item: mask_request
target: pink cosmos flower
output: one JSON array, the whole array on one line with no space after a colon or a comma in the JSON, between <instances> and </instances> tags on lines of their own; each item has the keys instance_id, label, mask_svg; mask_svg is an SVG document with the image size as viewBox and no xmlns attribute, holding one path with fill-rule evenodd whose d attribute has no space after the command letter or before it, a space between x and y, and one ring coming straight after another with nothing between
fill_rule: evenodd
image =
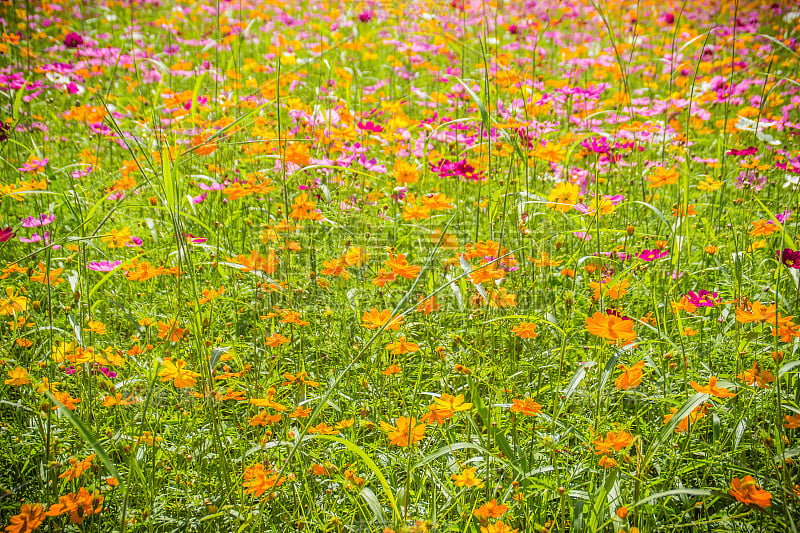
<instances>
[{"instance_id":1,"label":"pink cosmos flower","mask_svg":"<svg viewBox=\"0 0 800 533\"><path fill-rule=\"evenodd\" d=\"M650 250L644 249L638 256L639 259L649 262L665 257L669 254L669 250L664 250L654 249Z\"/></svg>"},{"instance_id":2,"label":"pink cosmos flower","mask_svg":"<svg viewBox=\"0 0 800 533\"><path fill-rule=\"evenodd\" d=\"M702 289L696 293L693 291L689 291L685 296L688 301L697 307L713 307L717 303L718 295L716 291L712 293L706 290Z\"/></svg>"},{"instance_id":3,"label":"pink cosmos flower","mask_svg":"<svg viewBox=\"0 0 800 533\"><path fill-rule=\"evenodd\" d=\"M115 261L109 261L105 260L105 261L96 262L92 262L87 265L90 270L101 272L109 272L113 270L118 267L122 263L119 260Z\"/></svg>"},{"instance_id":4,"label":"pink cosmos flower","mask_svg":"<svg viewBox=\"0 0 800 533\"><path fill-rule=\"evenodd\" d=\"M37 217L30 217L23 219L22 223L22 227L30 228L34 227L50 225L55 219L55 214L41 214Z\"/></svg>"},{"instance_id":5,"label":"pink cosmos flower","mask_svg":"<svg viewBox=\"0 0 800 533\"><path fill-rule=\"evenodd\" d=\"M30 158L23 166L16 169L22 172L38 172L42 170L47 164L50 159L44 158Z\"/></svg>"}]
</instances>

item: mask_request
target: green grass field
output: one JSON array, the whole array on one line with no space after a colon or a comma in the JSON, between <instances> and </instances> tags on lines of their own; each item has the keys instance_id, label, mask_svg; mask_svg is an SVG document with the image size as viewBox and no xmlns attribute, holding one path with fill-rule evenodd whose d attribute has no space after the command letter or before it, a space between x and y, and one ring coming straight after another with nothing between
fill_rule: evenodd
<instances>
[{"instance_id":1,"label":"green grass field","mask_svg":"<svg viewBox=\"0 0 800 533\"><path fill-rule=\"evenodd\" d=\"M797 532L800 525L800 319L800 247L797 221L800 210L800 5L794 2L638 2L463 0L364 2L220 0L6 0L0 4L0 524L8 532L475 532Z\"/></svg>"}]
</instances>

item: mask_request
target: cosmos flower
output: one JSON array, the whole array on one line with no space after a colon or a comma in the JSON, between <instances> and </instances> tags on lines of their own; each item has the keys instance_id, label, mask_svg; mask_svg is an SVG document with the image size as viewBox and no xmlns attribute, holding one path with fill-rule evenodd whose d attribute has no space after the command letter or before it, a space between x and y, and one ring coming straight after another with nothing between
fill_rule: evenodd
<instances>
[{"instance_id":1,"label":"cosmos flower","mask_svg":"<svg viewBox=\"0 0 800 533\"><path fill-rule=\"evenodd\" d=\"M784 248L783 250L777 253L778 258L781 263L788 267L796 269L800 269L800 250L793 250L790 248Z\"/></svg>"},{"instance_id":2,"label":"cosmos flower","mask_svg":"<svg viewBox=\"0 0 800 533\"><path fill-rule=\"evenodd\" d=\"M101 272L109 272L115 269L121 264L120 260L115 261L111 261L103 260L105 261L92 262L87 265L90 270Z\"/></svg>"},{"instance_id":3,"label":"cosmos flower","mask_svg":"<svg viewBox=\"0 0 800 533\"><path fill-rule=\"evenodd\" d=\"M729 491L730 495L735 497L738 501L747 505L754 505L765 509L771 505L771 493L762 489L757 483L752 476L748 475L743 478L734 478L731 482L731 487Z\"/></svg>"},{"instance_id":4,"label":"cosmos flower","mask_svg":"<svg viewBox=\"0 0 800 533\"><path fill-rule=\"evenodd\" d=\"M71 32L65 36L63 41L64 45L68 48L76 48L84 43L83 38L79 34L75 32Z\"/></svg>"},{"instance_id":5,"label":"cosmos flower","mask_svg":"<svg viewBox=\"0 0 800 533\"><path fill-rule=\"evenodd\" d=\"M34 227L50 225L55 219L55 214L41 214L37 217L33 216L23 219L21 223L22 227L30 228Z\"/></svg>"}]
</instances>

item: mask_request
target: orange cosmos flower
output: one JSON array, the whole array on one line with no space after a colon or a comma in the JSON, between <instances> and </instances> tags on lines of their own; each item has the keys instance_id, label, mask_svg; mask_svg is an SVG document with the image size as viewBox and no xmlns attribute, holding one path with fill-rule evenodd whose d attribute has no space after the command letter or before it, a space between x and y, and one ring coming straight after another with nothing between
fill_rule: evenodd
<instances>
[{"instance_id":1,"label":"orange cosmos flower","mask_svg":"<svg viewBox=\"0 0 800 533\"><path fill-rule=\"evenodd\" d=\"M380 268L376 277L372 280L372 284L382 288L386 283L390 283L396 280L397 274L393 272L388 272L384 269Z\"/></svg>"},{"instance_id":2,"label":"orange cosmos flower","mask_svg":"<svg viewBox=\"0 0 800 533\"><path fill-rule=\"evenodd\" d=\"M541 413L541 405L536 402L530 397L526 397L525 399L513 399L513 404L509 410L513 413L520 413L529 416L535 416Z\"/></svg>"},{"instance_id":3,"label":"orange cosmos flower","mask_svg":"<svg viewBox=\"0 0 800 533\"><path fill-rule=\"evenodd\" d=\"M366 253L362 247L352 246L354 247L350 247L346 253L345 258L346 263L351 266L362 267L368 261L370 256Z\"/></svg>"},{"instance_id":4,"label":"orange cosmos flower","mask_svg":"<svg viewBox=\"0 0 800 533\"><path fill-rule=\"evenodd\" d=\"M793 416L785 415L786 422L782 425L788 429L793 429L800 428L800 414L798 414Z\"/></svg>"},{"instance_id":5,"label":"orange cosmos flower","mask_svg":"<svg viewBox=\"0 0 800 533\"><path fill-rule=\"evenodd\" d=\"M766 321L769 323L774 323L776 308L775 304L768 306L764 305L757 301L752 303L749 309L741 307L737 307L735 311L737 322L744 323L748 323L762 321Z\"/></svg>"},{"instance_id":6,"label":"orange cosmos flower","mask_svg":"<svg viewBox=\"0 0 800 533\"><path fill-rule=\"evenodd\" d=\"M447 410L453 412L467 411L472 408L473 404L465 402L464 394L460 394L455 397L444 392L440 397L435 399L434 404L440 409Z\"/></svg>"},{"instance_id":7,"label":"orange cosmos flower","mask_svg":"<svg viewBox=\"0 0 800 533\"><path fill-rule=\"evenodd\" d=\"M410 265L407 261L405 254L397 254L397 256L391 255L389 259L383 263L390 269L390 270L398 276L408 279L413 279L418 275L421 270L421 267L414 265Z\"/></svg>"},{"instance_id":8,"label":"orange cosmos flower","mask_svg":"<svg viewBox=\"0 0 800 533\"><path fill-rule=\"evenodd\" d=\"M401 336L397 341L387 344L385 348L395 355L401 355L418 352L420 348L419 345L411 342L407 341L405 336Z\"/></svg>"},{"instance_id":9,"label":"orange cosmos flower","mask_svg":"<svg viewBox=\"0 0 800 533\"><path fill-rule=\"evenodd\" d=\"M731 488L728 493L735 497L738 501L747 505L755 505L762 508L768 508L771 504L771 493L762 489L752 477L748 475L741 479L735 477L731 483Z\"/></svg>"},{"instance_id":10,"label":"orange cosmos flower","mask_svg":"<svg viewBox=\"0 0 800 533\"><path fill-rule=\"evenodd\" d=\"M603 296L607 297L613 300L617 300L623 297L628 292L627 289L629 285L629 281L625 279L613 283L609 282L591 282L590 285L593 291L593 298L596 300Z\"/></svg>"},{"instance_id":11,"label":"orange cosmos flower","mask_svg":"<svg viewBox=\"0 0 800 533\"><path fill-rule=\"evenodd\" d=\"M26 369L18 366L14 369L8 371L9 379L4 380L4 384L15 386L20 386L30 384L31 380L29 375Z\"/></svg>"},{"instance_id":12,"label":"orange cosmos flower","mask_svg":"<svg viewBox=\"0 0 800 533\"><path fill-rule=\"evenodd\" d=\"M426 316L435 311L439 311L440 307L437 303L437 299L435 295L425 300L424 297L420 297L422 301L416 306L416 311L424 313Z\"/></svg>"},{"instance_id":13,"label":"orange cosmos flower","mask_svg":"<svg viewBox=\"0 0 800 533\"><path fill-rule=\"evenodd\" d=\"M281 477L270 468L265 467L264 464L256 463L244 471L244 482L245 492L251 494L256 497L260 497L266 490L275 488L283 483L287 478Z\"/></svg>"},{"instance_id":14,"label":"orange cosmos flower","mask_svg":"<svg viewBox=\"0 0 800 533\"><path fill-rule=\"evenodd\" d=\"M403 372L400 366L396 364L393 364L391 365L381 372L382 375L389 376Z\"/></svg>"},{"instance_id":15,"label":"orange cosmos flower","mask_svg":"<svg viewBox=\"0 0 800 533\"><path fill-rule=\"evenodd\" d=\"M750 236L767 236L779 231L780 227L771 220L759 220L750 223L754 226L749 233Z\"/></svg>"},{"instance_id":16,"label":"orange cosmos flower","mask_svg":"<svg viewBox=\"0 0 800 533\"><path fill-rule=\"evenodd\" d=\"M70 481L79 477L87 470L91 467L93 459L95 458L95 454L92 454L81 461L74 457L69 460L71 466L61 474L59 475L59 479L65 479Z\"/></svg>"},{"instance_id":17,"label":"orange cosmos flower","mask_svg":"<svg viewBox=\"0 0 800 533\"><path fill-rule=\"evenodd\" d=\"M520 324L514 327L511 331L517 336L523 339L534 338L538 336L538 333L535 332L537 325L536 323L522 322Z\"/></svg>"},{"instance_id":18,"label":"orange cosmos flower","mask_svg":"<svg viewBox=\"0 0 800 533\"><path fill-rule=\"evenodd\" d=\"M689 425L692 424L701 419L705 416L705 408L702 406L698 406L687 416L682 419L675 429L675 433L680 433L688 431ZM679 409L672 407L670 409L671 413L663 416L665 424L669 422Z\"/></svg>"},{"instance_id":19,"label":"orange cosmos flower","mask_svg":"<svg viewBox=\"0 0 800 533\"><path fill-rule=\"evenodd\" d=\"M645 361L640 361L629 367L621 364L616 367L624 372L616 378L615 383L616 388L623 390L628 390L636 387L641 383L643 375L643 370L645 366Z\"/></svg>"},{"instance_id":20,"label":"orange cosmos flower","mask_svg":"<svg viewBox=\"0 0 800 533\"><path fill-rule=\"evenodd\" d=\"M168 358L163 361L164 368L160 370L158 374L161 378L160 381L165 382L172 380L176 388L183 388L195 386L195 378L201 374L186 369L186 361L179 359L174 363Z\"/></svg>"},{"instance_id":21,"label":"orange cosmos flower","mask_svg":"<svg viewBox=\"0 0 800 533\"><path fill-rule=\"evenodd\" d=\"M607 455L603 455L599 461L599 465L607 469L613 468L618 465L617 461Z\"/></svg>"},{"instance_id":22,"label":"orange cosmos flower","mask_svg":"<svg viewBox=\"0 0 800 533\"><path fill-rule=\"evenodd\" d=\"M69 393L65 392L61 392L53 390L52 393L53 397L62 405L68 409L68 410L73 411L77 408L77 404L82 400L79 398L72 398ZM54 410L59 406L55 405L51 408ZM42 385L45 385L44 379Z\"/></svg>"},{"instance_id":23,"label":"orange cosmos flower","mask_svg":"<svg viewBox=\"0 0 800 533\"><path fill-rule=\"evenodd\" d=\"M706 393L719 398L727 398L736 396L729 389L722 387L717 387L717 378L713 376L709 378L709 384L705 386L701 386L698 382L691 381L690 384L695 391L702 393Z\"/></svg>"},{"instance_id":24,"label":"orange cosmos flower","mask_svg":"<svg viewBox=\"0 0 800 533\"><path fill-rule=\"evenodd\" d=\"M517 533L520 529L513 529L502 521L498 521L485 527L481 525L481 533Z\"/></svg>"},{"instance_id":25,"label":"orange cosmos flower","mask_svg":"<svg viewBox=\"0 0 800 533\"><path fill-rule=\"evenodd\" d=\"M472 283L476 285L483 283L491 282L495 280L504 278L505 274L505 270L499 269L496 262L475 269L469 274L469 278Z\"/></svg>"},{"instance_id":26,"label":"orange cosmos flower","mask_svg":"<svg viewBox=\"0 0 800 533\"><path fill-rule=\"evenodd\" d=\"M273 274L277 268L278 260L274 249L270 248L268 255L266 258L259 254L257 250L252 250L249 256L240 254L233 258L228 256L227 261L241 265L240 270L244 272L261 271L267 274Z\"/></svg>"},{"instance_id":27,"label":"orange cosmos flower","mask_svg":"<svg viewBox=\"0 0 800 533\"><path fill-rule=\"evenodd\" d=\"M269 346L274 348L279 346L290 342L289 338L279 333L276 333L272 335L265 338L265 345Z\"/></svg>"},{"instance_id":28,"label":"orange cosmos flower","mask_svg":"<svg viewBox=\"0 0 800 533\"><path fill-rule=\"evenodd\" d=\"M389 309L380 311L373 307L362 316L362 325L371 330L377 329L390 321L392 313ZM398 316L393 319L386 329L391 330L397 330L403 322L403 316Z\"/></svg>"},{"instance_id":29,"label":"orange cosmos flower","mask_svg":"<svg viewBox=\"0 0 800 533\"><path fill-rule=\"evenodd\" d=\"M166 322L158 321L158 338L172 342L179 342L188 330L189 329L182 329L177 327L177 319L172 319Z\"/></svg>"},{"instance_id":30,"label":"orange cosmos flower","mask_svg":"<svg viewBox=\"0 0 800 533\"><path fill-rule=\"evenodd\" d=\"M737 375L737 378L743 381L749 385L757 384L759 388L763 389L768 388L769 384L776 379L769 369L761 369L761 368L757 361L754 361L752 367L742 373Z\"/></svg>"},{"instance_id":31,"label":"orange cosmos flower","mask_svg":"<svg viewBox=\"0 0 800 533\"><path fill-rule=\"evenodd\" d=\"M676 168L655 167L653 173L648 178L649 181L648 188L659 188L665 185L677 183L678 178L680 175Z\"/></svg>"},{"instance_id":32,"label":"orange cosmos flower","mask_svg":"<svg viewBox=\"0 0 800 533\"><path fill-rule=\"evenodd\" d=\"M625 320L615 315L611 315L597 312L590 318L586 317L586 329L592 334L618 344L632 342L638 337L633 329L633 320Z\"/></svg>"},{"instance_id":33,"label":"orange cosmos flower","mask_svg":"<svg viewBox=\"0 0 800 533\"><path fill-rule=\"evenodd\" d=\"M22 503L20 513L10 518L10 523L4 530L9 533L27 533L38 529L45 519L45 511L41 504L36 504Z\"/></svg>"},{"instance_id":34,"label":"orange cosmos flower","mask_svg":"<svg viewBox=\"0 0 800 533\"><path fill-rule=\"evenodd\" d=\"M120 393L115 393L114 397L110 396L107 396L103 399L102 406L106 407L121 406L126 406L131 405L137 403L137 400L134 399L132 394L125 399L123 399L123 395Z\"/></svg>"},{"instance_id":35,"label":"orange cosmos flower","mask_svg":"<svg viewBox=\"0 0 800 533\"><path fill-rule=\"evenodd\" d=\"M404 447L417 442L423 438L426 428L426 424L416 424L416 419L413 417L409 418L402 416L397 418L395 427L385 422L380 423L381 428L386 432L391 444Z\"/></svg>"},{"instance_id":36,"label":"orange cosmos flower","mask_svg":"<svg viewBox=\"0 0 800 533\"><path fill-rule=\"evenodd\" d=\"M610 455L614 451L619 451L630 446L633 440L633 435L623 430L617 431L608 431L605 438L601 436L596 438L593 442L595 449L595 454L598 455L606 454Z\"/></svg>"},{"instance_id":37,"label":"orange cosmos flower","mask_svg":"<svg viewBox=\"0 0 800 533\"><path fill-rule=\"evenodd\" d=\"M457 487L465 487L469 488L473 487L478 488L483 488L484 484L482 479L476 477L476 468L467 468L462 470L460 474L452 474L451 477Z\"/></svg>"},{"instance_id":38,"label":"orange cosmos flower","mask_svg":"<svg viewBox=\"0 0 800 533\"><path fill-rule=\"evenodd\" d=\"M59 497L59 502L51 505L46 515L53 517L59 516L66 513L70 513L70 519L73 524L81 524L86 517L101 512L104 498L96 489L93 493L89 493L84 487L81 487L77 495L73 493Z\"/></svg>"},{"instance_id":39,"label":"orange cosmos flower","mask_svg":"<svg viewBox=\"0 0 800 533\"><path fill-rule=\"evenodd\" d=\"M497 499L493 499L473 511L474 515L485 520L489 518L498 518L504 514L509 508L503 504L498 504Z\"/></svg>"},{"instance_id":40,"label":"orange cosmos flower","mask_svg":"<svg viewBox=\"0 0 800 533\"><path fill-rule=\"evenodd\" d=\"M56 285L65 281L63 278L59 277L64 268L52 269L46 272L47 268L43 262L38 262L38 272L34 271L30 277L30 281L34 281L48 285Z\"/></svg>"},{"instance_id":41,"label":"orange cosmos flower","mask_svg":"<svg viewBox=\"0 0 800 533\"><path fill-rule=\"evenodd\" d=\"M202 297L198 301L200 305L202 305L214 299L219 296L225 292L225 286L221 286L217 289L211 288L202 290Z\"/></svg>"},{"instance_id":42,"label":"orange cosmos flower","mask_svg":"<svg viewBox=\"0 0 800 533\"><path fill-rule=\"evenodd\" d=\"M266 411L262 410L257 414L252 417L249 421L249 425L254 426L264 426L276 423L281 420L281 414L271 414Z\"/></svg>"}]
</instances>

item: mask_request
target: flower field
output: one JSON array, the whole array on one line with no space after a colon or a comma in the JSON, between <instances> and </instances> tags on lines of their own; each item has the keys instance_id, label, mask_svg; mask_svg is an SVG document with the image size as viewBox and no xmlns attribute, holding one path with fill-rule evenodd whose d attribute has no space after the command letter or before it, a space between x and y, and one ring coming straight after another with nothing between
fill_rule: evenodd
<instances>
[{"instance_id":1,"label":"flower field","mask_svg":"<svg viewBox=\"0 0 800 533\"><path fill-rule=\"evenodd\" d=\"M407 2L300 0L5 0L0 7L0 525L7 533L50 532L608 532L695 531L798 532L800 523L800 323L800 85L800 4L743 0L596 2L592 0L411 0Z\"/></svg>"}]
</instances>

